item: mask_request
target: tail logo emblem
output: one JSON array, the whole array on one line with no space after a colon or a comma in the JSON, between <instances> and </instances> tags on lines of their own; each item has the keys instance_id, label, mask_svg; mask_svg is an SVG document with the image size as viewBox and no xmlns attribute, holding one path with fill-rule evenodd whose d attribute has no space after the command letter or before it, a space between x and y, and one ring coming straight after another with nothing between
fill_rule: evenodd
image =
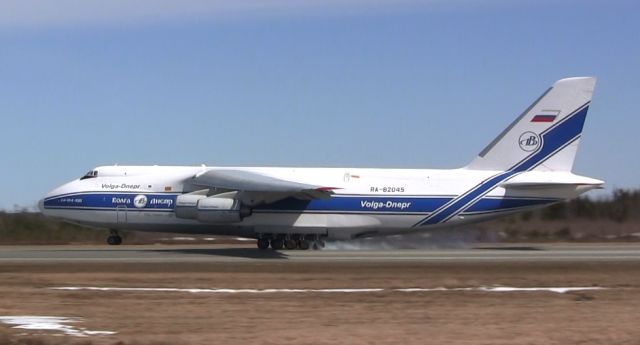
<instances>
[{"instance_id":1,"label":"tail logo emblem","mask_svg":"<svg viewBox=\"0 0 640 345\"><path fill-rule=\"evenodd\" d=\"M519 145L522 150L526 152L531 152L537 150L540 145L540 138L536 133L530 132L525 132L520 135L519 140Z\"/></svg>"}]
</instances>

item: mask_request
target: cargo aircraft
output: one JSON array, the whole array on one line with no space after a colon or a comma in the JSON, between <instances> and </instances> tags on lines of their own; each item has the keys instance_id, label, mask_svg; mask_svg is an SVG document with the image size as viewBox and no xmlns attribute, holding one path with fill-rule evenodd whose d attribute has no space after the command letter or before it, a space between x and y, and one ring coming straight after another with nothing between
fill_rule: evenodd
<instances>
[{"instance_id":1,"label":"cargo aircraft","mask_svg":"<svg viewBox=\"0 0 640 345\"><path fill-rule=\"evenodd\" d=\"M107 243L115 245L122 242L118 229L199 234L217 234L255 238L259 249L303 249L322 247L326 239L349 239L421 232L444 227L455 227L513 213L546 206L576 197L590 190L602 187L603 181L573 174L572 168L596 81L592 76L560 79L519 116L466 166L458 169L375 169L353 168L160 166L101 166L91 170L83 176L54 189L39 202L39 207L45 215L84 225L113 229Z\"/></svg>"}]
</instances>

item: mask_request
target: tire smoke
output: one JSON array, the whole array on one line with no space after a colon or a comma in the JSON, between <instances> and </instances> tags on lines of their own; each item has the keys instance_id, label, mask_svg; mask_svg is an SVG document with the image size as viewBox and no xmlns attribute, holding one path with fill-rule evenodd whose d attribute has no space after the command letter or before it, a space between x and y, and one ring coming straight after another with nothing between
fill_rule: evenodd
<instances>
[{"instance_id":1,"label":"tire smoke","mask_svg":"<svg viewBox=\"0 0 640 345\"><path fill-rule=\"evenodd\" d=\"M463 228L435 230L427 233L421 233L397 235L382 237L373 237L349 240L343 240L327 241L324 250L384 250L407 249L455 249L470 248L481 239L487 241L486 235L477 229Z\"/></svg>"}]
</instances>

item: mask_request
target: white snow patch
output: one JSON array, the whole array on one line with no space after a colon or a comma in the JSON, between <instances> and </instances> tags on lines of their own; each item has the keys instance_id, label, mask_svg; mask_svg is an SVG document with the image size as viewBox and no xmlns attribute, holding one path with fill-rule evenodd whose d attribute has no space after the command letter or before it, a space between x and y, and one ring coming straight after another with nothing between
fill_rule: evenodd
<instances>
[{"instance_id":1,"label":"white snow patch","mask_svg":"<svg viewBox=\"0 0 640 345\"><path fill-rule=\"evenodd\" d=\"M378 288L354 288L332 289L288 289L284 288L260 289L241 289L219 288L154 288L132 287L128 288L122 287L52 287L51 289L57 290L76 291L108 291L131 292L177 292L200 293L225 293L229 294L238 293L361 293L382 292L386 291L395 292L424 292L447 291L474 291L497 292L528 292L541 291L559 293L564 293L573 291L596 290L602 290L607 288L599 287L511 287L498 286L494 287L475 287L453 288L438 287L434 288L396 288L392 289Z\"/></svg>"},{"instance_id":2,"label":"white snow patch","mask_svg":"<svg viewBox=\"0 0 640 345\"><path fill-rule=\"evenodd\" d=\"M77 327L67 324L72 323L79 323L83 321L82 318L63 317L51 316L0 316L0 322L12 326L12 328L17 329L45 331L54 331L60 334L81 337L86 337L96 335L109 335L116 334L116 332L110 331L95 331L89 330L83 327Z\"/></svg>"},{"instance_id":3,"label":"white snow patch","mask_svg":"<svg viewBox=\"0 0 640 345\"><path fill-rule=\"evenodd\" d=\"M450 291L453 289L449 289L442 287L438 287L436 288L404 288L394 289L394 291L405 292L423 292L442 291Z\"/></svg>"},{"instance_id":4,"label":"white snow patch","mask_svg":"<svg viewBox=\"0 0 640 345\"><path fill-rule=\"evenodd\" d=\"M506 287L499 286L495 287L477 287L455 288L446 288L442 287L434 288L417 288L395 289L393 291L408 292L421 292L444 291L474 291L497 292L532 292L539 291L559 293L565 293L574 291L597 290L602 290L607 289L602 287Z\"/></svg>"},{"instance_id":5,"label":"white snow patch","mask_svg":"<svg viewBox=\"0 0 640 345\"><path fill-rule=\"evenodd\" d=\"M528 288L508 287L490 287L486 288L482 288L481 291L498 292L515 292L544 291L558 293L565 293L575 291L598 290L602 290L607 288L599 287L532 287Z\"/></svg>"},{"instance_id":6,"label":"white snow patch","mask_svg":"<svg viewBox=\"0 0 640 345\"><path fill-rule=\"evenodd\" d=\"M350 293L359 292L380 292L386 290L381 288L346 289L261 289L240 289L218 288L143 288L138 288L134 287L130 288L112 287L54 287L50 289L56 290L79 291L83 290L88 291L107 291L130 292L177 292L200 293L294 293L317 292L323 292L327 293L336 292Z\"/></svg>"}]
</instances>

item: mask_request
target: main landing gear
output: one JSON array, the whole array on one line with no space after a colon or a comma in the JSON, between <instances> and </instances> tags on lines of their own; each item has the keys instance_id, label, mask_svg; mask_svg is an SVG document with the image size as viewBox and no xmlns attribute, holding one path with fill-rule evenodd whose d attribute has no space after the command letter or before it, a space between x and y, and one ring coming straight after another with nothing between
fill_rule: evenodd
<instances>
[{"instance_id":1,"label":"main landing gear","mask_svg":"<svg viewBox=\"0 0 640 345\"><path fill-rule=\"evenodd\" d=\"M107 239L107 243L110 245L120 245L122 242L122 237L118 234L117 230L112 230L114 229L110 230L110 234Z\"/></svg>"},{"instance_id":2,"label":"main landing gear","mask_svg":"<svg viewBox=\"0 0 640 345\"><path fill-rule=\"evenodd\" d=\"M257 245L259 249L268 249L270 245L270 243L269 239L265 238L259 238L257 241Z\"/></svg>"},{"instance_id":3,"label":"main landing gear","mask_svg":"<svg viewBox=\"0 0 640 345\"><path fill-rule=\"evenodd\" d=\"M324 238L318 235L287 234L266 234L257 240L257 247L262 250L268 249L270 247L274 250L280 250L284 249L288 250L292 250L296 249L305 250L312 248L315 250L323 248L325 244Z\"/></svg>"}]
</instances>

